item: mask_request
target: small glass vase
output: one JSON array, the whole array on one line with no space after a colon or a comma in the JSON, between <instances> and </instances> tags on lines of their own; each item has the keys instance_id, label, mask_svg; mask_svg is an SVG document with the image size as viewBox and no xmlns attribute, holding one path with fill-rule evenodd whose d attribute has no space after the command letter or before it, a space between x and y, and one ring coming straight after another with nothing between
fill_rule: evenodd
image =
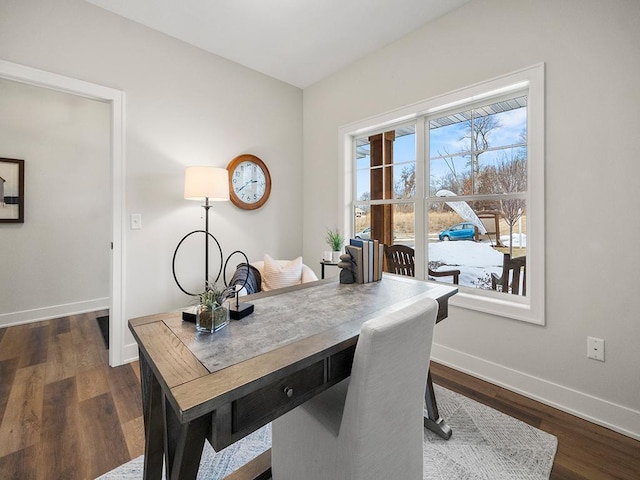
<instances>
[{"instance_id":1,"label":"small glass vase","mask_svg":"<svg viewBox=\"0 0 640 480\"><path fill-rule=\"evenodd\" d=\"M196 313L196 329L201 332L213 333L223 328L228 325L230 316L229 313L229 309L225 306L217 306L213 308L203 305L198 305Z\"/></svg>"}]
</instances>

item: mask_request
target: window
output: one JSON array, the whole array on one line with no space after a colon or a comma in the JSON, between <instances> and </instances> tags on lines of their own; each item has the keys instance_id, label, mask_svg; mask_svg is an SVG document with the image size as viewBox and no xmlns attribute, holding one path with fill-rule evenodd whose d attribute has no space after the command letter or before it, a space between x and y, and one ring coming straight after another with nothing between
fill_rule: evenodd
<instances>
[{"instance_id":1,"label":"window","mask_svg":"<svg viewBox=\"0 0 640 480\"><path fill-rule=\"evenodd\" d=\"M537 323L544 324L544 247L543 66L539 65L357 124L342 129L345 146L345 225L356 237L377 239L386 244L404 244L416 249L416 277L451 283L454 277L432 276L433 272L460 270L458 293L451 304ZM509 273L506 283L502 281L504 261L524 257L526 266L519 281L519 288L513 289L514 277Z\"/></svg>"},{"instance_id":2,"label":"window","mask_svg":"<svg viewBox=\"0 0 640 480\"><path fill-rule=\"evenodd\" d=\"M409 124L385 132L364 136L356 139L355 178L355 198L353 203L354 235L364 239L376 239L388 245L395 243L402 243L413 247L415 240L416 162L415 124Z\"/></svg>"},{"instance_id":3,"label":"window","mask_svg":"<svg viewBox=\"0 0 640 480\"><path fill-rule=\"evenodd\" d=\"M428 269L435 272L455 269L460 270L459 285L470 288L500 291L502 284L496 280L502 276L504 254L508 253L510 257L526 257L527 137L527 96L525 91L511 93L502 99L481 103L475 108L438 113L425 119L429 149L429 194L427 200L428 247L427 251ZM434 280L451 281L451 277L429 277ZM518 291L526 295L525 284ZM488 230L485 224L486 220L493 225Z\"/></svg>"}]
</instances>

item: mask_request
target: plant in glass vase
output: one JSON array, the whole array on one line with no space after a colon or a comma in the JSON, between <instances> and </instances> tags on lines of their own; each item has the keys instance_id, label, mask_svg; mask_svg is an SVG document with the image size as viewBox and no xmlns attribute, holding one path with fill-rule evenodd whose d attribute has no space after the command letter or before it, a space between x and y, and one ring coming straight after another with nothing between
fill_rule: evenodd
<instances>
[{"instance_id":1,"label":"plant in glass vase","mask_svg":"<svg viewBox=\"0 0 640 480\"><path fill-rule=\"evenodd\" d=\"M198 331L208 332L212 333L221 329L229 323L229 310L223 303L229 295L229 288L220 288L215 284L208 284L206 290L199 295L199 304L197 308L196 319L196 327Z\"/></svg>"}]
</instances>

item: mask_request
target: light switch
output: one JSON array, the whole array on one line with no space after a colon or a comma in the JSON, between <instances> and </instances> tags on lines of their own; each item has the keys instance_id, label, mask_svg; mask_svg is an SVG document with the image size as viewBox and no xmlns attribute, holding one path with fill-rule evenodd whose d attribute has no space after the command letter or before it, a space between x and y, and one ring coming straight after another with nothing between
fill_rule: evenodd
<instances>
[{"instance_id":1,"label":"light switch","mask_svg":"<svg viewBox=\"0 0 640 480\"><path fill-rule=\"evenodd\" d=\"M142 225L141 214L137 213L139 214L131 214L130 219L130 228L133 230L137 230L142 229Z\"/></svg>"}]
</instances>

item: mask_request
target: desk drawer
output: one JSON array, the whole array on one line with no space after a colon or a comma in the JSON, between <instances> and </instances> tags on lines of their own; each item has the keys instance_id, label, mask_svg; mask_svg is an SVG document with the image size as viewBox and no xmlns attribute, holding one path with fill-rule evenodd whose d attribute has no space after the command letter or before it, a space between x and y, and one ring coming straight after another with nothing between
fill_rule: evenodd
<instances>
[{"instance_id":1,"label":"desk drawer","mask_svg":"<svg viewBox=\"0 0 640 480\"><path fill-rule=\"evenodd\" d=\"M267 423L273 419L301 404L315 394L316 390L324 384L324 361L320 361L300 371L294 373L259 390L234 401L232 407L232 429L234 433Z\"/></svg>"},{"instance_id":2,"label":"desk drawer","mask_svg":"<svg viewBox=\"0 0 640 480\"><path fill-rule=\"evenodd\" d=\"M350 376L355 352L356 345L353 345L333 355L329 359L329 382L334 384Z\"/></svg>"}]
</instances>

